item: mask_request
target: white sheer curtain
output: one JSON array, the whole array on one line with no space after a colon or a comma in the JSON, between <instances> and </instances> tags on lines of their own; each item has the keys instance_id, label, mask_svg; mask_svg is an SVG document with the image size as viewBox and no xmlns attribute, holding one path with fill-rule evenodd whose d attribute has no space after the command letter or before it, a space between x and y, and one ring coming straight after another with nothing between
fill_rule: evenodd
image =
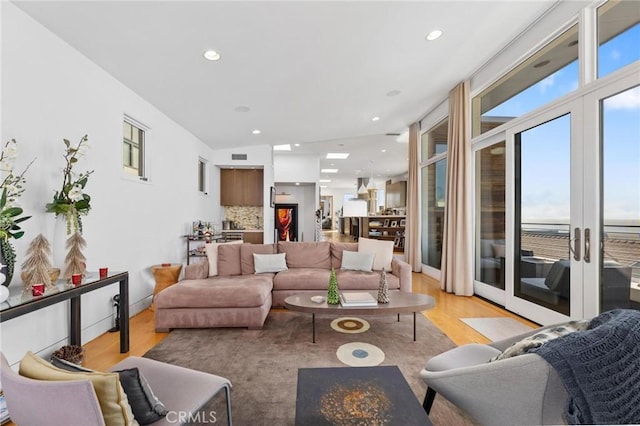
<instances>
[{"instance_id":1,"label":"white sheer curtain","mask_svg":"<svg viewBox=\"0 0 640 426\"><path fill-rule=\"evenodd\" d=\"M441 289L462 296L473 296L472 227L471 185L471 156L469 140L469 82L465 81L456 86L450 93L449 102L448 146L444 228L443 239L443 250L441 268Z\"/></svg>"},{"instance_id":2,"label":"white sheer curtain","mask_svg":"<svg viewBox=\"0 0 640 426\"><path fill-rule=\"evenodd\" d=\"M406 204L407 224L405 231L405 236L406 242L405 246L407 262L411 265L414 272L421 272L421 250L419 230L420 230L419 198L419 151L418 147L419 133L419 123L413 123L409 129L409 161Z\"/></svg>"}]
</instances>

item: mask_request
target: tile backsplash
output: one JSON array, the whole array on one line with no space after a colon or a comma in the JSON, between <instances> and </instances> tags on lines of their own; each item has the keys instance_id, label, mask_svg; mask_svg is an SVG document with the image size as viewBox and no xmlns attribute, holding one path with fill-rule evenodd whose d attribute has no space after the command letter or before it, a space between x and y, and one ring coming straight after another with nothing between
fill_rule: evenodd
<instances>
[{"instance_id":1,"label":"tile backsplash","mask_svg":"<svg viewBox=\"0 0 640 426\"><path fill-rule=\"evenodd\" d=\"M263 207L253 206L224 206L224 220L232 220L239 224L240 227L246 229L261 229L263 224L263 215L264 211Z\"/></svg>"}]
</instances>

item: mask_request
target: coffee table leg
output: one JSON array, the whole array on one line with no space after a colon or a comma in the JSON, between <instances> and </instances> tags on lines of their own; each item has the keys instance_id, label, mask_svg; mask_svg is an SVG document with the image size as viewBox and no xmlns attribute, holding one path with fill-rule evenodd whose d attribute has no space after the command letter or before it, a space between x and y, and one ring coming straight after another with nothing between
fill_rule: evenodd
<instances>
[{"instance_id":1,"label":"coffee table leg","mask_svg":"<svg viewBox=\"0 0 640 426\"><path fill-rule=\"evenodd\" d=\"M397 316L397 322L400 322L400 313L398 313Z\"/></svg>"},{"instance_id":2,"label":"coffee table leg","mask_svg":"<svg viewBox=\"0 0 640 426\"><path fill-rule=\"evenodd\" d=\"M413 312L413 340L416 341L416 312Z\"/></svg>"},{"instance_id":3,"label":"coffee table leg","mask_svg":"<svg viewBox=\"0 0 640 426\"><path fill-rule=\"evenodd\" d=\"M315 313L312 313L312 343L315 343Z\"/></svg>"}]
</instances>

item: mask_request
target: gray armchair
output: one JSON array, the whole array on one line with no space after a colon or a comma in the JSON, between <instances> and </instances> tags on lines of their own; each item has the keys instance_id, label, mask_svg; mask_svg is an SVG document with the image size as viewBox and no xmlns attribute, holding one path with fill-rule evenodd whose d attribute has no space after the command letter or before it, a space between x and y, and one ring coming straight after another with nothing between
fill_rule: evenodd
<instances>
[{"instance_id":1,"label":"gray armchair","mask_svg":"<svg viewBox=\"0 0 640 426\"><path fill-rule=\"evenodd\" d=\"M66 425L70 426L105 425L100 406L93 386L89 380L57 381L36 380L21 376L11 368L3 354L0 352L0 374L2 387L12 421L17 425ZM143 373L155 395L163 402L172 415L151 424L155 425L184 424L188 419L185 413L195 414L219 391L224 389L226 398L228 424L232 425L230 394L231 383L227 379L214 375L164 363L150 359L132 356L113 366L112 371L137 367Z\"/></svg>"},{"instance_id":2,"label":"gray armchair","mask_svg":"<svg viewBox=\"0 0 640 426\"><path fill-rule=\"evenodd\" d=\"M507 348L513 343L542 330L542 328L487 345L477 344L464 345L450 350L430 359L419 374L428 387L423 406L428 413L437 393L442 396L467 413L482 425L553 424L564 424L563 412L567 394L560 378L556 372L544 359L534 354L526 354L489 363L490 359Z\"/></svg>"}]
</instances>

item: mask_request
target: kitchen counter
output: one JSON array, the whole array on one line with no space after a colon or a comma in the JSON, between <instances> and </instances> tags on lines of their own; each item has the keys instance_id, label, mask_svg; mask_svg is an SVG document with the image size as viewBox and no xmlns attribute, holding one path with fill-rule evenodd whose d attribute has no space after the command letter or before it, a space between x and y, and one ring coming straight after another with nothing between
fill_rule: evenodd
<instances>
[{"instance_id":1,"label":"kitchen counter","mask_svg":"<svg viewBox=\"0 0 640 426\"><path fill-rule=\"evenodd\" d=\"M230 229L228 230L221 230L218 232L223 233L234 233L255 232L259 232L261 233L265 231L262 229Z\"/></svg>"}]
</instances>

